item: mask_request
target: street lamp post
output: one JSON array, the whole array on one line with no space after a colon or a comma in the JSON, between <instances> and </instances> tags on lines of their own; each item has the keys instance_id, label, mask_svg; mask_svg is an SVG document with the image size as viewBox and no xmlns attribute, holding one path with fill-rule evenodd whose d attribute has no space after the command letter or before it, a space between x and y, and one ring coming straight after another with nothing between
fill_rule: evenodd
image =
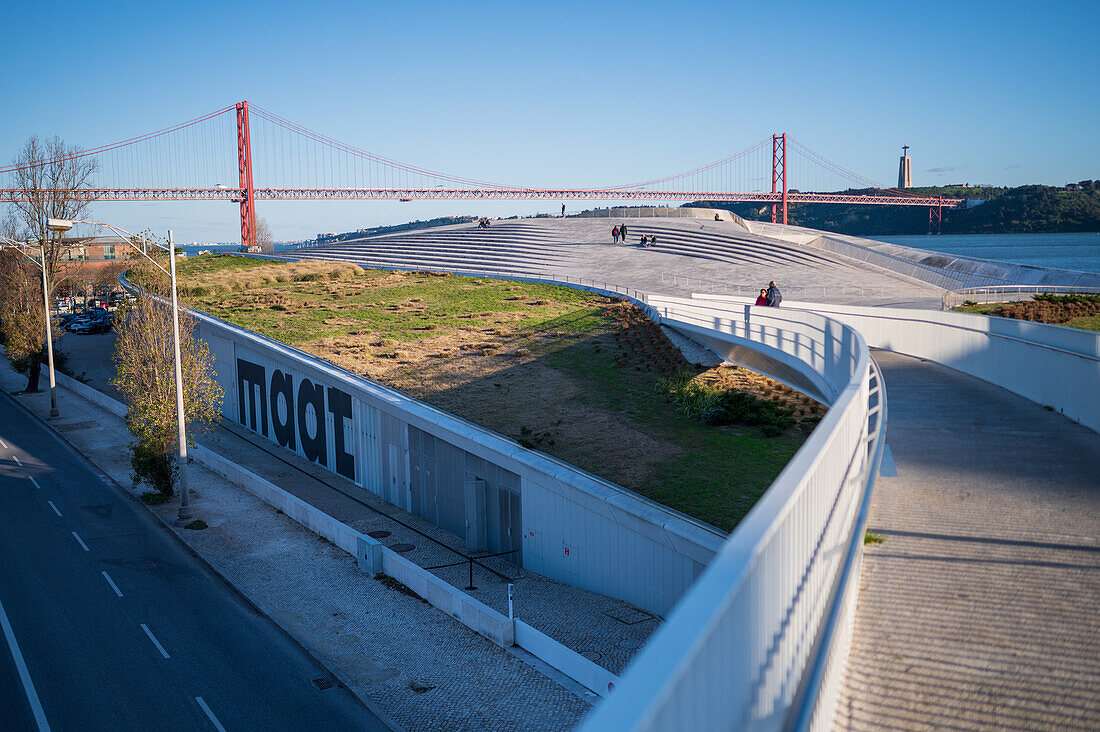
<instances>
[{"instance_id":1,"label":"street lamp post","mask_svg":"<svg viewBox=\"0 0 1100 732\"><path fill-rule=\"evenodd\" d=\"M24 247L36 247L40 253L40 258L37 263L41 266L45 321L45 329L47 349L51 407L49 417L59 417L59 412L56 404L54 357L52 345L51 313L46 266L46 256L45 245L36 246L25 242L20 242L4 237L0 237L0 242L4 242L17 249L28 259L35 260L23 251Z\"/></svg>"},{"instance_id":2,"label":"street lamp post","mask_svg":"<svg viewBox=\"0 0 1100 732\"><path fill-rule=\"evenodd\" d=\"M98 222L49 219L46 226L52 231L69 231L75 223L109 228L171 279L171 300L173 323L174 369L177 416L179 477L181 498L178 515L175 524L183 527L194 519L189 493L189 484L187 478L187 455L186 422L183 400L181 352L180 342L176 275L175 254L172 231L168 230L168 239L169 269L165 269L148 254L147 247L138 247L133 241L135 235L112 225Z\"/></svg>"}]
</instances>

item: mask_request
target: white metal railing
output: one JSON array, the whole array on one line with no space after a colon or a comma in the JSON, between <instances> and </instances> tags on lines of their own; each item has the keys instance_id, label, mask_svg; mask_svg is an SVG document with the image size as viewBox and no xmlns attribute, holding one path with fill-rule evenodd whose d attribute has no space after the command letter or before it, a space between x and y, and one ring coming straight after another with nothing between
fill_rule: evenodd
<instances>
[{"instance_id":1,"label":"white metal railing","mask_svg":"<svg viewBox=\"0 0 1100 732\"><path fill-rule=\"evenodd\" d=\"M830 387L833 397L826 417L722 548L719 554L624 674L617 691L585 721L585 730L662 730L799 726L821 728L830 724L846 655L861 550L861 523L881 453L885 399L866 344L854 329L814 313L686 301L675 298L650 298L665 324L695 334L780 355Z\"/></svg>"},{"instance_id":2,"label":"white metal railing","mask_svg":"<svg viewBox=\"0 0 1100 732\"><path fill-rule=\"evenodd\" d=\"M885 396L864 339L853 329L822 315L792 310L651 296L613 282L538 272L455 270L455 274L562 284L634 299L664 324L779 355L825 389L831 407L822 422L726 543L628 670L616 692L585 721L585 729L692 729L755 726L826 726L832 718L847 651L862 549L861 532L871 488L881 455Z\"/></svg>"},{"instance_id":3,"label":"white metal railing","mask_svg":"<svg viewBox=\"0 0 1100 732\"><path fill-rule=\"evenodd\" d=\"M829 729L834 716L851 640L862 565L862 548L875 480L880 470L886 443L885 435L887 420L887 395L881 372L872 357L868 399L868 430L865 442L870 462L865 474L865 485L857 516L848 537L844 561L836 579L826 617L819 633L814 652L804 674L800 689L786 727L793 732Z\"/></svg>"},{"instance_id":4,"label":"white metal railing","mask_svg":"<svg viewBox=\"0 0 1100 732\"><path fill-rule=\"evenodd\" d=\"M1080 294L1100 295L1100 288L1092 287L1036 285L1013 285L1011 286L993 286L965 288L945 291L941 298L941 309L950 310L970 300L976 303L1011 302L1031 299L1038 294L1055 294L1059 295Z\"/></svg>"}]
</instances>

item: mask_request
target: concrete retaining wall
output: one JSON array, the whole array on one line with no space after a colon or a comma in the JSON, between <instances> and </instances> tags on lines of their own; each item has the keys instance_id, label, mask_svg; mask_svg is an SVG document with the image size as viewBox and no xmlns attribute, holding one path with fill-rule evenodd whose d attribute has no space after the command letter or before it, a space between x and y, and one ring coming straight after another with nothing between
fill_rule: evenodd
<instances>
[{"instance_id":1,"label":"concrete retaining wall","mask_svg":"<svg viewBox=\"0 0 1100 732\"><path fill-rule=\"evenodd\" d=\"M323 537L358 559L360 568L370 575L384 573L402 583L434 606L494 643L503 647L517 645L597 693L606 694L618 677L522 621L513 621L386 547L376 540L357 531L274 484L201 445L195 445L188 450L192 459L239 486L319 536ZM126 405L70 377L57 373L57 385L71 391L118 416L125 416Z\"/></svg>"},{"instance_id":2,"label":"concrete retaining wall","mask_svg":"<svg viewBox=\"0 0 1100 732\"><path fill-rule=\"evenodd\" d=\"M124 418L127 410L126 405L63 373L55 370L55 381L57 385L65 388L102 407L111 413Z\"/></svg>"},{"instance_id":3,"label":"concrete retaining wall","mask_svg":"<svg viewBox=\"0 0 1100 732\"><path fill-rule=\"evenodd\" d=\"M225 390L224 416L341 476L378 497L459 534L467 528L496 540L504 552L515 548L517 564L549 578L623 600L659 615L665 615L704 569L724 539L719 531L549 456L523 448L511 440L277 342L198 313L198 333L212 349L218 380ZM467 484L483 485L485 513L468 514L462 492Z\"/></svg>"},{"instance_id":4,"label":"concrete retaining wall","mask_svg":"<svg viewBox=\"0 0 1100 732\"><path fill-rule=\"evenodd\" d=\"M861 335L838 321L813 313L656 296L649 300L668 326L709 340L716 348L753 350L769 359L765 373L812 384L831 407L823 420L723 546L706 571L624 673L616 692L585 720L585 732L621 730L780 729L796 706L828 614L836 607L840 624L832 645L822 646L834 660L832 675L806 702L827 728L835 707L836 674L843 673L848 629L855 607L843 601L848 587L837 587L847 556L862 550L857 521L874 473L870 448L870 355ZM858 574L849 576L849 585L858 583Z\"/></svg>"},{"instance_id":5,"label":"concrete retaining wall","mask_svg":"<svg viewBox=\"0 0 1100 732\"><path fill-rule=\"evenodd\" d=\"M388 548L382 547L382 572L399 581L434 606L498 645L506 647L516 644L511 621L503 615L466 594L424 569L410 562Z\"/></svg>"},{"instance_id":6,"label":"concrete retaining wall","mask_svg":"<svg viewBox=\"0 0 1100 732\"><path fill-rule=\"evenodd\" d=\"M603 697L609 696L614 689L619 680L614 674L551 638L541 633L526 623L517 619L515 623L515 631L516 645L522 647L595 693Z\"/></svg>"},{"instance_id":7,"label":"concrete retaining wall","mask_svg":"<svg viewBox=\"0 0 1100 732\"><path fill-rule=\"evenodd\" d=\"M871 347L884 349L937 362L1007 389L1041 405L1049 406L1093 430L1100 431L1100 334L1075 328L965 313L791 302L784 301L781 310L813 311L847 324L859 331ZM702 302L728 302L739 308L747 307L749 299L698 294L694 298Z\"/></svg>"}]
</instances>

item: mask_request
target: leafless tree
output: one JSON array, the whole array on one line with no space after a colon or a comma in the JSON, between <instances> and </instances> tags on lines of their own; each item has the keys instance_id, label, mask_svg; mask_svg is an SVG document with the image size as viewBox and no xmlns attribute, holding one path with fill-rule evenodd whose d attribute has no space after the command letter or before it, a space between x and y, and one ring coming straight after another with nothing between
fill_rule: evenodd
<instances>
[{"instance_id":1,"label":"leafless tree","mask_svg":"<svg viewBox=\"0 0 1100 732\"><path fill-rule=\"evenodd\" d=\"M98 161L94 156L86 155L81 147L67 145L57 136L43 140L33 134L12 159L11 187L21 190L26 200L12 204L12 213L21 230L21 238L35 243L47 242L45 255L48 280L52 287L57 275L57 264L62 252L60 237L50 236L45 224L47 218L82 219L88 213L89 203L80 199L76 191L90 185L91 178L98 168Z\"/></svg>"},{"instance_id":2,"label":"leafless tree","mask_svg":"<svg viewBox=\"0 0 1100 732\"><path fill-rule=\"evenodd\" d=\"M272 233L265 219L257 217L255 224L254 239L260 253L274 253L274 242Z\"/></svg>"}]
</instances>

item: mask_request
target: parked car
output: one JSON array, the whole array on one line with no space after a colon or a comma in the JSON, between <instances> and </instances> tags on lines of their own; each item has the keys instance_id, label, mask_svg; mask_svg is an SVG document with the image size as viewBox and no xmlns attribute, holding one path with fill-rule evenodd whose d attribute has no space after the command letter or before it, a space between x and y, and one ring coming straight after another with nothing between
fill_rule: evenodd
<instances>
[{"instance_id":1,"label":"parked car","mask_svg":"<svg viewBox=\"0 0 1100 732\"><path fill-rule=\"evenodd\" d=\"M70 328L71 332L78 334L88 334L103 333L111 330L111 320L108 315L105 314L83 319L77 322Z\"/></svg>"},{"instance_id":2,"label":"parked car","mask_svg":"<svg viewBox=\"0 0 1100 732\"><path fill-rule=\"evenodd\" d=\"M109 315L106 310L101 308L89 308L80 314L63 321L63 327L71 332L76 332L76 326L85 322L93 320L101 317L105 318Z\"/></svg>"}]
</instances>

